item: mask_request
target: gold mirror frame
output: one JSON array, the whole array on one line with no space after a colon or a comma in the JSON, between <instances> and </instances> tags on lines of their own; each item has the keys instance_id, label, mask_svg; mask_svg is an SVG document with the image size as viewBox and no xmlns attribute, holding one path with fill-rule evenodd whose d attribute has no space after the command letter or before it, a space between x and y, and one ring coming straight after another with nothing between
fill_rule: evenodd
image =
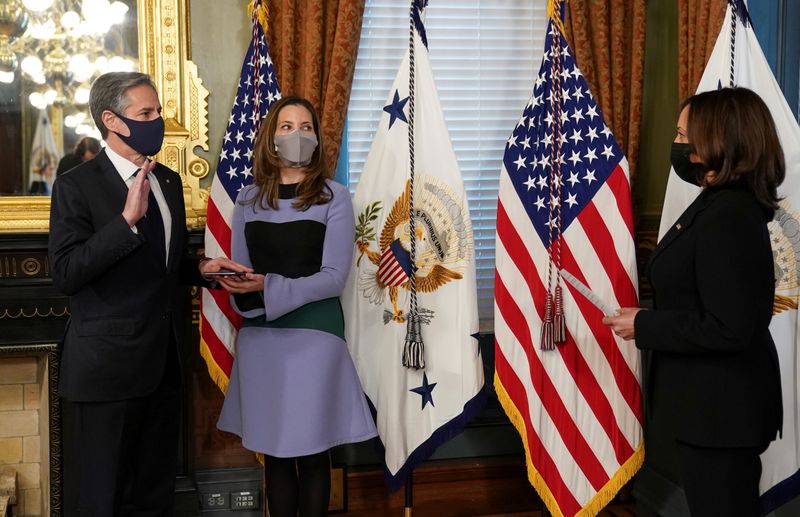
<instances>
[{"instance_id":1,"label":"gold mirror frame","mask_svg":"<svg viewBox=\"0 0 800 517\"><path fill-rule=\"evenodd\" d=\"M196 146L208 151L208 92L203 86L195 64L191 61L189 0L138 0L138 38L140 70L150 75L156 84L162 104L166 130L164 144L156 159L180 174L183 182L187 224L191 228L200 228L205 225L208 190L200 187L200 180L208 175L210 168L208 161L193 154ZM50 198L28 197L0 197L0 232L47 232L49 227Z\"/></svg>"}]
</instances>

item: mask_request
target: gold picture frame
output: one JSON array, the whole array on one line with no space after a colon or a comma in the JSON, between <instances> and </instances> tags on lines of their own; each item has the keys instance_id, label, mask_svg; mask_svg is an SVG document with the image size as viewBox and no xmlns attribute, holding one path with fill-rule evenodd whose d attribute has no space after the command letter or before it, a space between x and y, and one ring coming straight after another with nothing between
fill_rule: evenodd
<instances>
[{"instance_id":1,"label":"gold picture frame","mask_svg":"<svg viewBox=\"0 0 800 517\"><path fill-rule=\"evenodd\" d=\"M155 159L181 174L183 184L188 228L201 228L205 226L208 191L200 186L200 181L208 175L210 168L208 161L194 154L197 147L208 150L208 92L203 85L196 66L191 60L189 0L137 0L138 16L138 37L140 70L150 75L156 83L162 105L166 128L163 147ZM47 232L49 227L50 198L36 196L0 197L0 232Z\"/></svg>"}]
</instances>

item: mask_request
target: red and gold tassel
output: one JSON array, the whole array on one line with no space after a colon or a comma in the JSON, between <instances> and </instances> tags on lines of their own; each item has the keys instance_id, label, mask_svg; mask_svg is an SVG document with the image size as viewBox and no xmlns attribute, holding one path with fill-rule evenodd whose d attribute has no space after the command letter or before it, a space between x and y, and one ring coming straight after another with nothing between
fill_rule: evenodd
<instances>
[{"instance_id":1,"label":"red and gold tassel","mask_svg":"<svg viewBox=\"0 0 800 517\"><path fill-rule=\"evenodd\" d=\"M546 351L555 349L555 346L553 332L554 319L553 318L553 297L549 292L547 295L545 309L545 315L542 324L540 339L540 348Z\"/></svg>"},{"instance_id":2,"label":"red and gold tassel","mask_svg":"<svg viewBox=\"0 0 800 517\"><path fill-rule=\"evenodd\" d=\"M566 342L566 328L563 307L562 289L560 285L557 285L555 289L555 311L553 328L554 336L554 343L559 344Z\"/></svg>"}]
</instances>

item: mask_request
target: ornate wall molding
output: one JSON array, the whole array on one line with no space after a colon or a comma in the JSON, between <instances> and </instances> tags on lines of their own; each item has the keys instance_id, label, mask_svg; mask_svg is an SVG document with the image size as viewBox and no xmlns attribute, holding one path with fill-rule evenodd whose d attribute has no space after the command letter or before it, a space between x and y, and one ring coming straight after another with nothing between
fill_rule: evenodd
<instances>
[{"instance_id":1,"label":"ornate wall molding","mask_svg":"<svg viewBox=\"0 0 800 517\"><path fill-rule=\"evenodd\" d=\"M25 319L39 318L60 317L69 316L69 311L66 307L54 308L50 307L46 312L40 310L39 308L35 308L29 311L21 308L14 310L4 309L2 313L0 313L0 320L7 318L12 319L24 318Z\"/></svg>"},{"instance_id":2,"label":"ornate wall molding","mask_svg":"<svg viewBox=\"0 0 800 517\"><path fill-rule=\"evenodd\" d=\"M10 251L0 250L0 279L30 279L37 278L41 279L50 277L50 271L49 260L46 251Z\"/></svg>"},{"instance_id":3,"label":"ornate wall molding","mask_svg":"<svg viewBox=\"0 0 800 517\"><path fill-rule=\"evenodd\" d=\"M140 70L150 75L156 84L162 104L166 128L164 144L156 159L179 173L183 184L187 223L191 229L205 226L208 191L200 187L200 180L208 175L211 165L193 152L198 147L208 151L208 91L203 85L196 66L190 59L189 0L138 0L138 31ZM46 232L49 227L50 199L45 197L15 197L0 199L0 232Z\"/></svg>"},{"instance_id":4,"label":"ornate wall molding","mask_svg":"<svg viewBox=\"0 0 800 517\"><path fill-rule=\"evenodd\" d=\"M204 226L208 193L200 187L200 180L208 174L210 167L206 160L194 154L196 146L208 151L208 135L207 100L209 93L203 85L195 65L190 59L189 20L189 0L139 0L140 69L152 76L159 90L166 126L165 142L157 159L180 174L183 182L188 227L193 228Z\"/></svg>"},{"instance_id":5,"label":"ornate wall molding","mask_svg":"<svg viewBox=\"0 0 800 517\"><path fill-rule=\"evenodd\" d=\"M49 225L49 219L50 199L46 197L2 197L0 200L0 231L17 232L25 231L28 232L47 232Z\"/></svg>"}]
</instances>

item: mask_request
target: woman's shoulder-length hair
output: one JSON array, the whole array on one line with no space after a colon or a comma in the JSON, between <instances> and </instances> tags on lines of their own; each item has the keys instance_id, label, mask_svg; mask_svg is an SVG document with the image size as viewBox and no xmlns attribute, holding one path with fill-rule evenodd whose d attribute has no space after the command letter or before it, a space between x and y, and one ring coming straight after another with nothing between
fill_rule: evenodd
<instances>
[{"instance_id":1,"label":"woman's shoulder-length hair","mask_svg":"<svg viewBox=\"0 0 800 517\"><path fill-rule=\"evenodd\" d=\"M773 118L766 104L755 92L740 86L703 92L685 100L682 106L688 106L687 137L693 149L708 170L714 171L715 176L708 187L745 186L763 207L771 211L777 209L779 200L777 189L785 177L785 159Z\"/></svg>"},{"instance_id":2,"label":"woman's shoulder-length hair","mask_svg":"<svg viewBox=\"0 0 800 517\"><path fill-rule=\"evenodd\" d=\"M318 143L304 176L297 188L297 194L292 207L306 209L313 205L328 203L333 195L326 181L332 177L325 161L323 138L319 116L310 101L298 96L286 96L275 102L271 107L268 114L261 127L255 142L253 154L253 182L258 190L256 195L248 197L252 203L259 203L264 209L268 206L273 209L278 209L278 204L281 161L276 151L274 136L278 126L280 113L283 108L290 105L300 106L309 111Z\"/></svg>"}]
</instances>

